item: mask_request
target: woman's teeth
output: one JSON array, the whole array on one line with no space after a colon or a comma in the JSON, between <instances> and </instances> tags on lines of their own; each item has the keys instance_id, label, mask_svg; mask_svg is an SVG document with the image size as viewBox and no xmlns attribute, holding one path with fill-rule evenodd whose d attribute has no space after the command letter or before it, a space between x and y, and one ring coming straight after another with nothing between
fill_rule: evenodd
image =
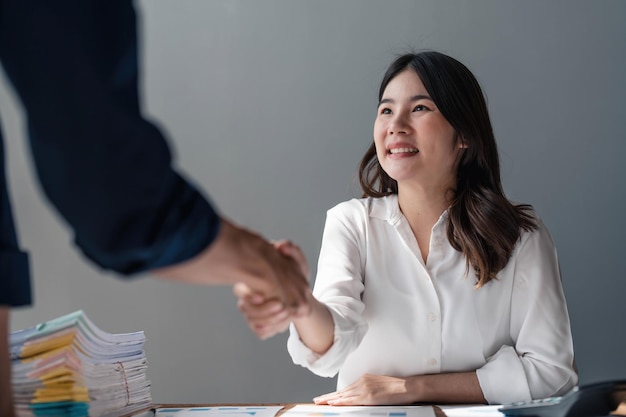
<instances>
[{"instance_id":1,"label":"woman's teeth","mask_svg":"<svg viewBox=\"0 0 626 417\"><path fill-rule=\"evenodd\" d=\"M393 154L402 153L417 153L418 151L417 149L411 148L394 148L389 150L389 153Z\"/></svg>"}]
</instances>

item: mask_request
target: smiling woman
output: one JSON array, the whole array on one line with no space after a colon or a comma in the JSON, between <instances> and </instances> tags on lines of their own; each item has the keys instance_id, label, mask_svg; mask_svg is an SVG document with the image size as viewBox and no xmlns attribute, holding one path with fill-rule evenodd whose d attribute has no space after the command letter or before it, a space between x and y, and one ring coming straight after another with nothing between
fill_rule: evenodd
<instances>
[{"instance_id":1,"label":"smiling woman","mask_svg":"<svg viewBox=\"0 0 626 417\"><path fill-rule=\"evenodd\" d=\"M346 201L328 210L310 315L292 320L288 348L294 362L321 376L338 376L338 391L315 398L317 404L348 405L403 404L418 402L450 403L506 403L563 394L577 383L569 318L556 253L550 234L530 206L513 204L505 196L501 184L497 148L482 90L469 70L455 59L432 51L402 56L392 63L381 82L373 142L361 161L360 174L363 198ZM252 299L247 291L240 291L240 308L257 334L266 335L285 329L288 319L272 300ZM301 258L293 245L282 244L283 253Z\"/></svg>"}]
</instances>

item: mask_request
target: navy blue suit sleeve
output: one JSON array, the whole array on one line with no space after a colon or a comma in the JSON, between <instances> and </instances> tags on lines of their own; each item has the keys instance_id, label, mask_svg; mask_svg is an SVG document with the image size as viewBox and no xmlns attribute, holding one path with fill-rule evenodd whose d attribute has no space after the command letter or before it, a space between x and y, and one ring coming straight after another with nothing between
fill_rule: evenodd
<instances>
[{"instance_id":1,"label":"navy blue suit sleeve","mask_svg":"<svg viewBox=\"0 0 626 417\"><path fill-rule=\"evenodd\" d=\"M131 0L68 0L60 1L38 0L2 0L0 12L0 59L25 108L34 163L45 195L73 230L76 243L87 257L103 268L129 275L187 260L206 248L216 236L220 217L198 189L173 168L171 152L161 131L142 116L138 96L138 52L135 12Z\"/></svg>"},{"instance_id":2,"label":"navy blue suit sleeve","mask_svg":"<svg viewBox=\"0 0 626 417\"><path fill-rule=\"evenodd\" d=\"M13 219L10 201L7 189L4 161L4 149L0 133L0 305L19 306L31 304L31 294L28 255L19 249Z\"/></svg>"}]
</instances>

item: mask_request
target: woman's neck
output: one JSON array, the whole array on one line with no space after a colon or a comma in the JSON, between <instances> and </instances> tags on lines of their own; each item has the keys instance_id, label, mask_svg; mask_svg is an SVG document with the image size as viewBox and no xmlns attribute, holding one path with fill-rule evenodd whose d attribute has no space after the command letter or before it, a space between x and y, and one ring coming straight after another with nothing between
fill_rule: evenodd
<instances>
[{"instance_id":1,"label":"woman's neck","mask_svg":"<svg viewBox=\"0 0 626 417\"><path fill-rule=\"evenodd\" d=\"M450 204L450 193L449 188L440 188L436 189L412 188L399 186L398 193L398 203L404 216L407 220L417 241L424 263L427 264L429 252L431 233L433 227Z\"/></svg>"},{"instance_id":2,"label":"woman's neck","mask_svg":"<svg viewBox=\"0 0 626 417\"><path fill-rule=\"evenodd\" d=\"M399 185L398 194L398 200L400 208L404 215L411 222L420 219L420 222L431 220L433 225L445 210L450 206L452 194L449 187L430 187L430 188L415 186L403 186Z\"/></svg>"}]
</instances>

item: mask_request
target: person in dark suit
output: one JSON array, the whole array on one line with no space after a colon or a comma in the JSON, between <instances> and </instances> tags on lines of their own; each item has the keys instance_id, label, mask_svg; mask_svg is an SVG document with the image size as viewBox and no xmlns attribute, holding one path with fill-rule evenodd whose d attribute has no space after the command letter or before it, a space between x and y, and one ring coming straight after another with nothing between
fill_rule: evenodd
<instances>
[{"instance_id":1,"label":"person in dark suit","mask_svg":"<svg viewBox=\"0 0 626 417\"><path fill-rule=\"evenodd\" d=\"M125 277L133 277L143 273L192 284L224 284L245 283L266 296L280 299L291 314L298 315L308 310L308 284L299 263L279 252L261 236L236 225L218 212L202 191L173 167L171 151L161 131L142 116L138 95L138 49L135 11L131 0L81 0L57 2L30 0L1 0L0 5L0 61L24 108L31 151L40 183L47 199L73 231L76 246L96 265ZM7 359L7 334L10 307L31 304L28 255L19 248L5 176L4 151L0 141L0 333L0 416L13 415L10 387L10 364Z\"/></svg>"}]
</instances>

